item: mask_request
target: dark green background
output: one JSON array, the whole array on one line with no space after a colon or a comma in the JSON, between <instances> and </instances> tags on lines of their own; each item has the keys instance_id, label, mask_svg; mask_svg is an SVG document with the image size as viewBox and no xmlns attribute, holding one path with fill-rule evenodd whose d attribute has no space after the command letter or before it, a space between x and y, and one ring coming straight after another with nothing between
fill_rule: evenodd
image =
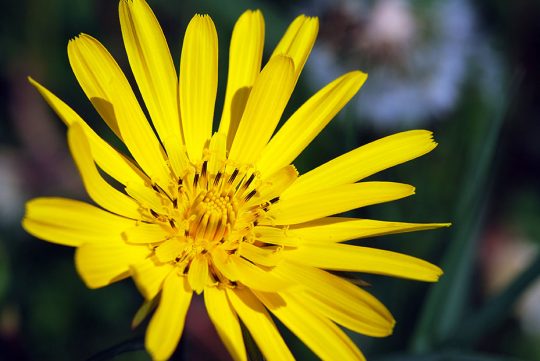
<instances>
[{"instance_id":1,"label":"dark green background","mask_svg":"<svg viewBox=\"0 0 540 361\"><path fill-rule=\"evenodd\" d=\"M371 360L540 360L540 335L524 334L514 313L516 300L533 282L540 271L538 258L506 288L489 295L486 291L488 255L480 250L490 246L489 239L502 238L512 246L517 238L539 245L540 237L540 109L540 4L536 1L473 1L479 30L491 40L503 69L499 79L504 93L489 97L475 78L475 68L468 69L455 106L449 111L425 120L418 127L434 130L439 147L426 156L371 178L415 184L418 193L409 199L362 210L355 215L384 219L416 222L449 221L454 225L448 229L365 240L361 243L415 255L441 265L446 272L440 283L434 286L408 281L361 275L345 275L369 281L371 291L383 300L398 320L393 337L376 339L350 334ZM80 113L96 129L109 136L72 75L65 52L68 39L83 31L102 40L126 71L127 63L121 40L116 1L63 0L3 2L0 20L0 154L10 162L0 170L18 176L17 184L22 194L18 203L11 205L0 225L0 360L82 360L123 341L135 338L126 348L139 348L144 326L131 332L130 321L142 300L130 280L98 290L88 290L79 278L73 264L73 250L39 241L24 233L19 224L25 200L37 196L64 196L87 199L65 143L65 129L25 79L30 75L47 86ZM220 41L220 86L217 110L221 108L226 72L228 42L234 21L246 8L262 8L266 24L266 57L298 10L301 3L282 1L183 1L154 0L149 2L163 27L177 63L184 29L194 12L208 12L216 23ZM383 129L359 118L350 106L317 139L296 163L302 172L328 159L381 136L409 128L397 119L393 127ZM175 359L198 360L228 359L207 320L200 299L196 299ZM287 115L315 91L305 74L299 81ZM294 336L284 329L286 339L298 359L316 359ZM148 360L143 350L119 355L117 360ZM414 11L421 12L428 1L414 2Z\"/></svg>"}]
</instances>

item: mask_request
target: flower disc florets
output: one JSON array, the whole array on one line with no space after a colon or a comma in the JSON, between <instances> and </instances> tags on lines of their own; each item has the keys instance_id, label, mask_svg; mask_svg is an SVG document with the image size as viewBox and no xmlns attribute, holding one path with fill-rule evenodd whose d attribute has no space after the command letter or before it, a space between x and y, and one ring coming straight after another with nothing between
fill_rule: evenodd
<instances>
[{"instance_id":1,"label":"flower disc florets","mask_svg":"<svg viewBox=\"0 0 540 361\"><path fill-rule=\"evenodd\" d=\"M279 201L279 194L296 179L297 173L293 166L286 167L268 179L262 180L259 172L250 166L235 165L221 157L211 156L207 149L206 156L200 163L188 166L183 177L172 177L169 187L165 190L155 183L150 187L145 187L144 192L137 193L127 187L129 193L140 202L142 223L147 224L151 223L159 225L167 235L165 239L149 243L157 263L169 263L174 265L180 274L187 275L192 288L198 292L210 284L229 286L236 286L235 277L226 271L226 266L219 266L219 256L226 254L237 254L239 250L257 254L262 266L274 265L283 245L274 245L261 241L256 228L260 222L270 225L271 219L266 215L272 206ZM191 268L197 268L198 277L189 277ZM128 232L124 238L130 243L130 237ZM282 233L281 227L275 230ZM200 277L201 273L208 277Z\"/></svg>"}]
</instances>

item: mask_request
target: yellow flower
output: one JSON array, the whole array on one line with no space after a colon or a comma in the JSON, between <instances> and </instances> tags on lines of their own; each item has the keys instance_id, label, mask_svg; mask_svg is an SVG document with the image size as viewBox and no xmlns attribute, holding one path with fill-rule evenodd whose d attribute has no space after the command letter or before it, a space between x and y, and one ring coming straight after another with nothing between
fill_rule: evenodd
<instances>
[{"instance_id":1,"label":"yellow flower","mask_svg":"<svg viewBox=\"0 0 540 361\"><path fill-rule=\"evenodd\" d=\"M300 176L291 163L359 89L367 76L358 70L345 74L323 88L298 109L276 133L275 130L315 40L318 29L318 19L300 16L294 20L261 71L265 25L260 11L246 11L235 25L230 46L228 82L219 130L212 133L218 74L218 46L216 30L209 15L196 15L187 27L181 55L179 80L161 28L145 0L122 0L119 5L121 28L129 62L152 123L151 126L130 85L114 59L96 39L84 34L68 42L69 61L80 85L98 112L131 153L131 157L120 153L98 136L76 112L40 84L29 79L68 127L68 143L89 195L100 207L70 199L40 198L29 201L23 224L27 232L50 242L76 247L75 261L78 272L89 287L98 288L131 276L146 300L144 310L157 305L146 333L146 347L154 360L167 360L178 344L193 292L204 295L207 311L227 349L236 360L247 360L240 324L241 319L267 360L293 359L269 313L273 314L322 359L357 360L364 357L338 325L363 334L378 337L390 335L395 322L387 308L360 287L326 270L373 273L432 282L442 274L439 268L423 260L388 251L345 244L348 239L442 227L448 224L413 224L331 216L368 205L400 199L415 193L412 186L393 182L358 181L380 171L430 152L436 145L429 131L417 130L396 134L362 146Z\"/></svg>"}]
</instances>

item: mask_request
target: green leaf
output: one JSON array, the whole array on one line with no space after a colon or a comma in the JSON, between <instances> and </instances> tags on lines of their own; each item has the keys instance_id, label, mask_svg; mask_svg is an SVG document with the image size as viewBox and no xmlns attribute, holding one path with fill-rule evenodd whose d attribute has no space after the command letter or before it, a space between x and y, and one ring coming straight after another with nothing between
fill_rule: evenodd
<instances>
[{"instance_id":1,"label":"green leaf","mask_svg":"<svg viewBox=\"0 0 540 361\"><path fill-rule=\"evenodd\" d=\"M458 329L462 321L467 303L476 249L477 238L482 225L483 215L487 200L490 186L490 176L500 131L504 117L509 107L509 100L501 99L482 106L477 104L473 109L480 109L480 114L473 114L466 120L471 124L481 124L479 129L469 129L463 134L470 136L469 142L473 145L471 152L472 156L467 167L463 181L462 192L457 207L453 225L455 233L443 258L442 267L445 272L439 283L431 288L417 328L412 341L412 350L417 353L424 353L432 351L453 336ZM515 94L514 86L509 89L509 94ZM520 80L518 76L514 81L514 85L518 84Z\"/></svg>"}]
</instances>

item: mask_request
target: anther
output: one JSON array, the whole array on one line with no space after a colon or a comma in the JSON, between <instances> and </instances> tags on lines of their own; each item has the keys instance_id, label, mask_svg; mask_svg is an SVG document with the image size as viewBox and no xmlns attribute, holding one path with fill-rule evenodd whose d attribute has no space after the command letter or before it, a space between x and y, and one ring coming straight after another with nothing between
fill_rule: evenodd
<instances>
[{"instance_id":1,"label":"anther","mask_svg":"<svg viewBox=\"0 0 540 361\"><path fill-rule=\"evenodd\" d=\"M279 196L273 198L268 202L271 204L273 204L277 202L278 200L279 202Z\"/></svg>"},{"instance_id":2,"label":"anther","mask_svg":"<svg viewBox=\"0 0 540 361\"><path fill-rule=\"evenodd\" d=\"M150 212L153 217L158 218L159 218L159 214L152 209L150 209Z\"/></svg>"},{"instance_id":3,"label":"anther","mask_svg":"<svg viewBox=\"0 0 540 361\"><path fill-rule=\"evenodd\" d=\"M218 172L215 177L214 182L214 186L217 186L218 185L221 178L222 174L221 172Z\"/></svg>"},{"instance_id":4,"label":"anther","mask_svg":"<svg viewBox=\"0 0 540 361\"><path fill-rule=\"evenodd\" d=\"M176 228L176 225L174 219L169 219L169 223L172 228Z\"/></svg>"},{"instance_id":5,"label":"anther","mask_svg":"<svg viewBox=\"0 0 540 361\"><path fill-rule=\"evenodd\" d=\"M239 170L237 169L235 169L229 178L228 183L231 184L233 183L239 172Z\"/></svg>"},{"instance_id":6,"label":"anther","mask_svg":"<svg viewBox=\"0 0 540 361\"><path fill-rule=\"evenodd\" d=\"M245 198L245 200L246 202L250 200L257 192L255 189L250 192L248 194Z\"/></svg>"},{"instance_id":7,"label":"anther","mask_svg":"<svg viewBox=\"0 0 540 361\"><path fill-rule=\"evenodd\" d=\"M175 197L172 201L173 206L175 209L178 208L178 199L176 198Z\"/></svg>"},{"instance_id":8,"label":"anther","mask_svg":"<svg viewBox=\"0 0 540 361\"><path fill-rule=\"evenodd\" d=\"M193 183L195 188L196 187L197 187L199 180L199 174L197 174L199 173L195 174Z\"/></svg>"},{"instance_id":9,"label":"anther","mask_svg":"<svg viewBox=\"0 0 540 361\"><path fill-rule=\"evenodd\" d=\"M205 160L202 165L202 169L201 172L202 177L206 177L207 171L207 163L209 162Z\"/></svg>"},{"instance_id":10,"label":"anther","mask_svg":"<svg viewBox=\"0 0 540 361\"><path fill-rule=\"evenodd\" d=\"M249 187L249 186L253 181L255 177L255 174L252 173L251 175L245 183L244 182L243 188L246 189Z\"/></svg>"}]
</instances>

